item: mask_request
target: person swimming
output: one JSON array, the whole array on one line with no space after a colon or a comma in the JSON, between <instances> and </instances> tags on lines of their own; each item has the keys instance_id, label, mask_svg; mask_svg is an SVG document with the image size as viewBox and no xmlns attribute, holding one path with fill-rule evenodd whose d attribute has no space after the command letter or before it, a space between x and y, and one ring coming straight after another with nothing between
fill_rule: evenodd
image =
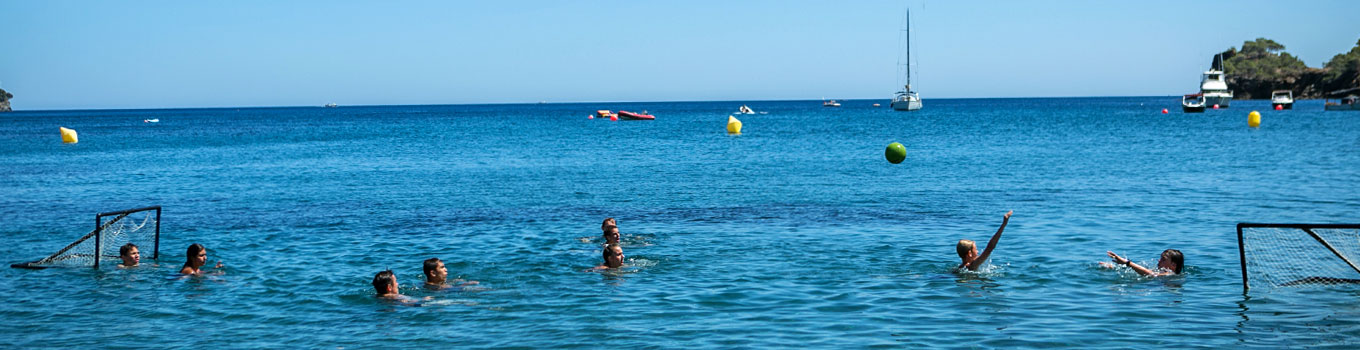
<instances>
[{"instance_id":1,"label":"person swimming","mask_svg":"<svg viewBox=\"0 0 1360 350\"><path fill-rule=\"evenodd\" d=\"M138 266L140 259L140 255L137 245L130 243L128 243L119 248L119 258L123 261L116 267L123 268L129 268Z\"/></svg>"},{"instance_id":2,"label":"person swimming","mask_svg":"<svg viewBox=\"0 0 1360 350\"><path fill-rule=\"evenodd\" d=\"M985 262L996 247L1003 232L1013 211L1008 211L1003 217L1003 221L998 229L989 241L985 250L979 255L974 241L965 239L961 239L956 245L956 251L962 261L956 270L961 271L965 269L971 271L976 271Z\"/></svg>"},{"instance_id":3,"label":"person swimming","mask_svg":"<svg viewBox=\"0 0 1360 350\"><path fill-rule=\"evenodd\" d=\"M452 281L447 281L447 277L448 273L444 263L439 258L431 258L424 261L423 268L423 272L426 278L425 287L433 289L443 289L451 287L451 283L462 283L458 286L466 286L478 284L480 282L474 281L465 281L461 279L456 279Z\"/></svg>"},{"instance_id":4,"label":"person swimming","mask_svg":"<svg viewBox=\"0 0 1360 350\"><path fill-rule=\"evenodd\" d=\"M404 299L405 297L399 293L399 285L394 273L390 269L379 272L375 275L372 281L372 286L374 287L377 297L388 299Z\"/></svg>"},{"instance_id":5,"label":"person swimming","mask_svg":"<svg viewBox=\"0 0 1360 350\"><path fill-rule=\"evenodd\" d=\"M618 227L615 225L607 225L602 228L602 236L606 241L605 245L614 244L619 244L620 235Z\"/></svg>"},{"instance_id":6,"label":"person swimming","mask_svg":"<svg viewBox=\"0 0 1360 350\"><path fill-rule=\"evenodd\" d=\"M624 259L625 257L621 247L617 244L607 244L603 250L602 255L604 262L591 270L599 270L617 268L623 267Z\"/></svg>"},{"instance_id":7,"label":"person swimming","mask_svg":"<svg viewBox=\"0 0 1360 350\"><path fill-rule=\"evenodd\" d=\"M1135 263L1128 259L1120 256L1113 252L1107 250L1107 254L1115 264L1100 261L1100 265L1106 268L1114 268L1118 265L1124 265L1128 266L1134 271L1144 276L1154 276L1152 277L1180 274L1183 272L1184 262L1183 254L1178 250L1174 249L1168 249L1163 251L1157 264L1155 271L1144 267Z\"/></svg>"},{"instance_id":8,"label":"person swimming","mask_svg":"<svg viewBox=\"0 0 1360 350\"><path fill-rule=\"evenodd\" d=\"M190 275L202 275L201 267L205 265L207 261L207 257L206 248L200 244L194 243L187 248L186 255L186 261L181 270L180 271L181 274ZM223 267L222 261L218 261L215 267L219 269Z\"/></svg>"}]
</instances>

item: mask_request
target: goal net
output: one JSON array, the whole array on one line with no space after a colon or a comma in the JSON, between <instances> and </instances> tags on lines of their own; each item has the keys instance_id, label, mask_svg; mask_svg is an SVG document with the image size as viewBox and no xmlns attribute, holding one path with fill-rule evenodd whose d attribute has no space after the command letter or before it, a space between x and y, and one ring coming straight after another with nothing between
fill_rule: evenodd
<instances>
[{"instance_id":1,"label":"goal net","mask_svg":"<svg viewBox=\"0 0 1360 350\"><path fill-rule=\"evenodd\" d=\"M121 262L119 255L121 246L130 243L136 245L142 257L158 258L158 251L161 207L157 206L140 208L95 214L95 229L50 256L35 261L12 264L12 268L26 268L39 269L51 267L91 267L98 268L101 264L116 265Z\"/></svg>"},{"instance_id":2,"label":"goal net","mask_svg":"<svg viewBox=\"0 0 1360 350\"><path fill-rule=\"evenodd\" d=\"M1253 288L1272 288L1327 285L1360 284L1360 247L1360 224L1271 224L1239 223L1237 230L1244 291Z\"/></svg>"}]
</instances>

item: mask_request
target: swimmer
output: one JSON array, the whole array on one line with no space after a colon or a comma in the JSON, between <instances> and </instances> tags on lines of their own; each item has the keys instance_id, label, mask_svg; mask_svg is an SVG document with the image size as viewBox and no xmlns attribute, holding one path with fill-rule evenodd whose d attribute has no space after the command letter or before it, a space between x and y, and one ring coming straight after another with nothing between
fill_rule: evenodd
<instances>
[{"instance_id":1,"label":"swimmer","mask_svg":"<svg viewBox=\"0 0 1360 350\"><path fill-rule=\"evenodd\" d=\"M615 268L619 268L623 266L625 256L624 255L621 247L617 244L608 244L603 250L602 255L604 263L592 269L595 270L599 270Z\"/></svg>"},{"instance_id":2,"label":"swimmer","mask_svg":"<svg viewBox=\"0 0 1360 350\"><path fill-rule=\"evenodd\" d=\"M965 239L960 240L956 246L956 251L963 262L955 269L960 271L964 269L971 271L976 271L987 260L994 249L996 247L1003 232L1013 211L1008 211L1003 217L1003 221L998 229L989 241L985 250L979 255L974 241Z\"/></svg>"},{"instance_id":3,"label":"swimmer","mask_svg":"<svg viewBox=\"0 0 1360 350\"><path fill-rule=\"evenodd\" d=\"M399 285L393 272L389 269L378 273L373 277L372 284L375 289L376 295L380 298L401 300L407 298L399 293Z\"/></svg>"},{"instance_id":4,"label":"swimmer","mask_svg":"<svg viewBox=\"0 0 1360 350\"><path fill-rule=\"evenodd\" d=\"M120 253L119 257L123 262L116 267L123 268L129 268L138 266L140 259L140 255L137 245L130 243L128 243L120 247Z\"/></svg>"},{"instance_id":5,"label":"swimmer","mask_svg":"<svg viewBox=\"0 0 1360 350\"><path fill-rule=\"evenodd\" d=\"M613 225L609 225L602 228L603 232L602 235L606 242L605 245L614 244L619 244L620 234L617 226Z\"/></svg>"},{"instance_id":6,"label":"swimmer","mask_svg":"<svg viewBox=\"0 0 1360 350\"><path fill-rule=\"evenodd\" d=\"M1163 251L1157 264L1157 270L1154 271L1139 265L1126 258L1120 256L1113 252L1107 251L1107 255L1110 256L1114 263L1100 262L1100 265L1106 268L1114 268L1118 265L1126 265L1139 274L1145 276L1154 276L1152 277L1180 274L1182 273L1184 264L1183 255L1180 251L1173 249L1168 249Z\"/></svg>"},{"instance_id":7,"label":"swimmer","mask_svg":"<svg viewBox=\"0 0 1360 350\"><path fill-rule=\"evenodd\" d=\"M180 272L181 274L190 275L202 275L201 267L205 265L207 260L206 248L200 244L194 243L189 246L186 253L186 261ZM223 267L222 261L218 261L215 267L219 269Z\"/></svg>"},{"instance_id":8,"label":"swimmer","mask_svg":"<svg viewBox=\"0 0 1360 350\"><path fill-rule=\"evenodd\" d=\"M476 281L466 281L459 279L451 281L446 280L448 273L444 263L439 258L431 258L424 261L423 270L426 279L425 286L432 289L441 289L450 288L450 283L458 283L463 282L458 286L468 286L480 283Z\"/></svg>"}]
</instances>

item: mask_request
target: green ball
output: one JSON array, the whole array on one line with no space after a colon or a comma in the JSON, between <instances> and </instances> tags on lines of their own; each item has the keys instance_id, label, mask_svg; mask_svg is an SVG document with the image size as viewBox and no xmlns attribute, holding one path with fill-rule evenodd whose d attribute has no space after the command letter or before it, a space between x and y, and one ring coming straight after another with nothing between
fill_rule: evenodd
<instances>
[{"instance_id":1,"label":"green ball","mask_svg":"<svg viewBox=\"0 0 1360 350\"><path fill-rule=\"evenodd\" d=\"M906 157L907 152L904 146L900 143L894 142L887 146L885 153L885 157L890 163L897 164L902 162Z\"/></svg>"}]
</instances>

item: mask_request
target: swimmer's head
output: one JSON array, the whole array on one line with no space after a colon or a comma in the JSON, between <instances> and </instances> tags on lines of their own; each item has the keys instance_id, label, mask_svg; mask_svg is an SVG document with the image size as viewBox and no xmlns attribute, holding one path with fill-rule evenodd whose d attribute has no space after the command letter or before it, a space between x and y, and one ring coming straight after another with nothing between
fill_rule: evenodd
<instances>
[{"instance_id":1,"label":"swimmer's head","mask_svg":"<svg viewBox=\"0 0 1360 350\"><path fill-rule=\"evenodd\" d=\"M956 246L956 251L959 256L962 260L966 262L971 260L977 256L977 251L976 246L974 241L965 239L960 239Z\"/></svg>"},{"instance_id":2,"label":"swimmer's head","mask_svg":"<svg viewBox=\"0 0 1360 350\"><path fill-rule=\"evenodd\" d=\"M196 268L205 265L207 260L206 252L206 248L200 244L194 243L187 248L186 255L186 261L185 266L194 267Z\"/></svg>"},{"instance_id":3,"label":"swimmer's head","mask_svg":"<svg viewBox=\"0 0 1360 350\"><path fill-rule=\"evenodd\" d=\"M388 294L394 294L398 289L398 284L395 276L391 270L389 269L376 274L373 279L372 284L377 294L381 295Z\"/></svg>"},{"instance_id":4,"label":"swimmer's head","mask_svg":"<svg viewBox=\"0 0 1360 350\"><path fill-rule=\"evenodd\" d=\"M602 223L602 229L608 226L616 226L617 224L615 219L611 217L604 219Z\"/></svg>"},{"instance_id":5,"label":"swimmer's head","mask_svg":"<svg viewBox=\"0 0 1360 350\"><path fill-rule=\"evenodd\" d=\"M604 265L610 268L617 268L622 266L625 257L621 248L618 244L609 244L603 250L602 254L604 261Z\"/></svg>"},{"instance_id":6,"label":"swimmer's head","mask_svg":"<svg viewBox=\"0 0 1360 350\"><path fill-rule=\"evenodd\" d=\"M602 228L603 232L603 236L607 243L617 244L619 240L620 235L617 226L613 225L607 225Z\"/></svg>"},{"instance_id":7,"label":"swimmer's head","mask_svg":"<svg viewBox=\"0 0 1360 350\"><path fill-rule=\"evenodd\" d=\"M1179 251L1175 249L1168 249L1161 253L1160 259L1157 265L1159 269L1164 269L1170 271L1172 271L1177 274L1181 274L1184 266L1184 261L1183 254Z\"/></svg>"},{"instance_id":8,"label":"swimmer's head","mask_svg":"<svg viewBox=\"0 0 1360 350\"><path fill-rule=\"evenodd\" d=\"M130 243L128 243L120 247L120 254L119 256L122 261L122 266L135 266L139 264L140 254L137 245Z\"/></svg>"},{"instance_id":9,"label":"swimmer's head","mask_svg":"<svg viewBox=\"0 0 1360 350\"><path fill-rule=\"evenodd\" d=\"M428 283L441 283L447 278L447 270L444 263L439 258L431 258L424 261L423 271Z\"/></svg>"}]
</instances>

